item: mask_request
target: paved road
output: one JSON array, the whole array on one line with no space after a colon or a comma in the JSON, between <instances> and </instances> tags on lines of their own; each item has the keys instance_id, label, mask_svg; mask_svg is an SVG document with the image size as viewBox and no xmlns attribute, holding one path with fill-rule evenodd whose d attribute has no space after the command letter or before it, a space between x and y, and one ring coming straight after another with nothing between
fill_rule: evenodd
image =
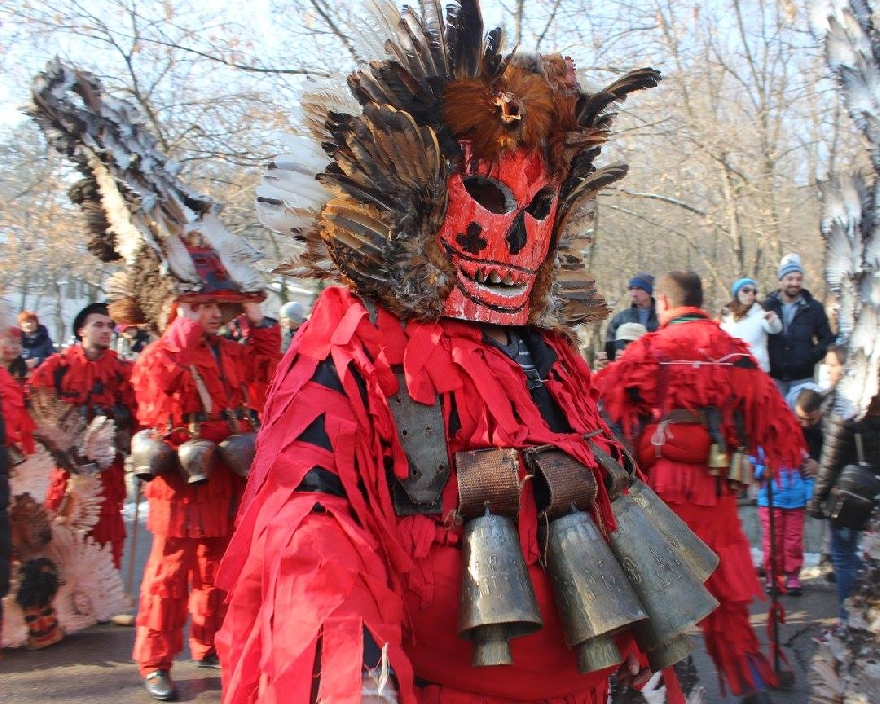
<instances>
[{"instance_id":1,"label":"paved road","mask_svg":"<svg viewBox=\"0 0 880 704\"><path fill-rule=\"evenodd\" d=\"M42 651L6 650L4 660L0 661L0 704L65 704L133 702L145 704L152 701L144 691L136 667L130 660L134 630L103 624L69 636L58 644ZM797 598L783 598L788 620L780 629L784 651L796 673L796 684L793 690L773 692L772 699L777 704L806 704L810 696L803 669L808 667L816 646L809 638L834 619L836 611L833 587L818 576L805 580L804 596ZM174 666L173 675L179 686L182 701L204 704L220 702L220 680L217 671L197 669L188 660L185 652ZM701 682L707 688L709 704L733 704L738 698L720 695L715 674L698 634L694 634L697 647L695 658ZM766 622L767 602L758 602L753 610L753 621L761 637L766 641ZM136 562L138 574L149 549L149 536L141 529Z\"/></svg>"}]
</instances>

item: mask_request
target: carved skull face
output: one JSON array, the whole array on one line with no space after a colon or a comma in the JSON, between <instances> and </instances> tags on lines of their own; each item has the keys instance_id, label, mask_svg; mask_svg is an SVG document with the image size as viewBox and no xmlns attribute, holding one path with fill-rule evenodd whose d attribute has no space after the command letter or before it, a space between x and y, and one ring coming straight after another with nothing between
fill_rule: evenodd
<instances>
[{"instance_id":1,"label":"carved skull face","mask_svg":"<svg viewBox=\"0 0 880 704\"><path fill-rule=\"evenodd\" d=\"M537 271L546 258L551 241L558 200L558 185L550 180L543 157L538 153L519 150L504 155L497 163L465 159L470 168L448 179L448 204L444 222L438 234L440 243L456 270L456 284L444 305L443 316L503 325L522 325L528 322L530 296L536 280Z\"/></svg>"}]
</instances>

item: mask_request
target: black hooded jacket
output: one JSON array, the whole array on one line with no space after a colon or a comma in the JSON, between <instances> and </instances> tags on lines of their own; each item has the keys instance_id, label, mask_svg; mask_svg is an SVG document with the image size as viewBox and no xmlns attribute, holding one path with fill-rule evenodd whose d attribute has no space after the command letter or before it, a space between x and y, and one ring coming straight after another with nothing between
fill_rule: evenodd
<instances>
[{"instance_id":1,"label":"black hooded jacket","mask_svg":"<svg viewBox=\"0 0 880 704\"><path fill-rule=\"evenodd\" d=\"M768 335L768 347L771 377L783 381L789 381L814 377L814 366L825 357L828 346L834 342L835 337L830 328L827 316L823 307L807 290L803 289L791 324L780 333ZM769 295L763 305L765 310L775 312L783 322L783 303L778 290Z\"/></svg>"}]
</instances>

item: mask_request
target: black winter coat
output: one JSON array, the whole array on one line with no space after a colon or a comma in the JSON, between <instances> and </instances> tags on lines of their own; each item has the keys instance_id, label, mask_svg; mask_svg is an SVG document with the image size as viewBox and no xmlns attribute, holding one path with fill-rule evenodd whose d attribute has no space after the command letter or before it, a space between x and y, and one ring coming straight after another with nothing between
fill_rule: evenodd
<instances>
[{"instance_id":1,"label":"black winter coat","mask_svg":"<svg viewBox=\"0 0 880 704\"><path fill-rule=\"evenodd\" d=\"M830 328L827 316L823 307L807 290L803 289L791 325L781 333L768 335L768 347L771 377L783 381L789 381L814 377L814 366L825 357L828 346L834 342L835 337ZM779 291L775 291L768 296L763 305L765 310L775 312L783 320L783 305Z\"/></svg>"},{"instance_id":2,"label":"black winter coat","mask_svg":"<svg viewBox=\"0 0 880 704\"><path fill-rule=\"evenodd\" d=\"M824 504L844 467L858 462L855 438L856 433L861 434L865 460L876 467L880 467L880 416L867 416L860 421L848 420L844 421L840 416L832 415L825 419L823 427L824 433L823 447L814 489L814 506L820 506Z\"/></svg>"},{"instance_id":3,"label":"black winter coat","mask_svg":"<svg viewBox=\"0 0 880 704\"><path fill-rule=\"evenodd\" d=\"M611 320L608 325L606 333L606 342L614 342L617 330L620 326L626 323L640 323L637 306L632 305L631 306L617 313ZM653 332L658 328L659 324L652 298L652 306L650 307L647 322L645 326L648 332Z\"/></svg>"},{"instance_id":4,"label":"black winter coat","mask_svg":"<svg viewBox=\"0 0 880 704\"><path fill-rule=\"evenodd\" d=\"M47 329L44 325L40 324L35 332L31 334L24 334L22 338L22 350L21 355L25 360L33 358L38 360L37 365L41 364L46 358L54 354L54 347Z\"/></svg>"}]
</instances>

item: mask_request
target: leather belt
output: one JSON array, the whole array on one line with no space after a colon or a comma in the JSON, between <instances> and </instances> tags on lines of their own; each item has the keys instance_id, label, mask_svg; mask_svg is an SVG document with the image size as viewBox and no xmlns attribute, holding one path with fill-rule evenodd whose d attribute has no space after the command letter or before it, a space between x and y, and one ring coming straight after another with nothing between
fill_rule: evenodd
<instances>
[{"instance_id":1,"label":"leather belt","mask_svg":"<svg viewBox=\"0 0 880 704\"><path fill-rule=\"evenodd\" d=\"M218 413L209 415L203 411L192 413L184 414L183 421L185 424L196 423L203 423L213 421L250 420L257 418L254 410L239 408L241 409L231 409L219 411Z\"/></svg>"},{"instance_id":2,"label":"leather belt","mask_svg":"<svg viewBox=\"0 0 880 704\"><path fill-rule=\"evenodd\" d=\"M703 414L685 409L672 409L661 420L671 423L686 424L705 424L705 418Z\"/></svg>"}]
</instances>

